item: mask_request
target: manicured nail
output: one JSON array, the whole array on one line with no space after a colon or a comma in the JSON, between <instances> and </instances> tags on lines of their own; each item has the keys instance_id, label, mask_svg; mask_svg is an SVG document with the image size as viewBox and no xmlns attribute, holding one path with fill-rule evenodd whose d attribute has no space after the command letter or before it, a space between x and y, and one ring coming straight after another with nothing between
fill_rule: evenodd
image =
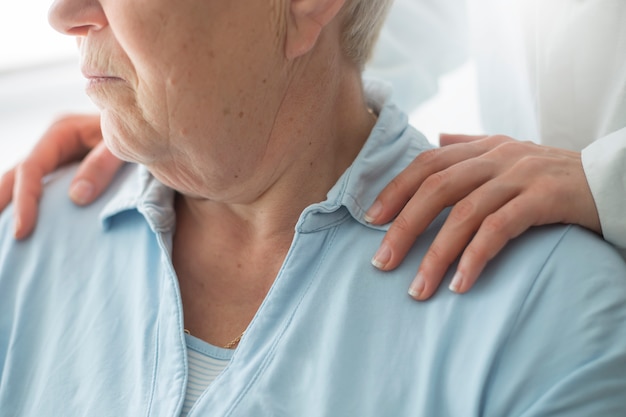
<instances>
[{"instance_id":1,"label":"manicured nail","mask_svg":"<svg viewBox=\"0 0 626 417\"><path fill-rule=\"evenodd\" d=\"M384 241L372 259L371 262L373 266L379 269L383 269L390 260L391 258L391 251L388 245Z\"/></svg>"},{"instance_id":2,"label":"manicured nail","mask_svg":"<svg viewBox=\"0 0 626 417\"><path fill-rule=\"evenodd\" d=\"M424 290L425 286L425 281L423 275L419 272L411 284L409 288L408 292L411 297L415 299L419 299L421 296Z\"/></svg>"},{"instance_id":3,"label":"manicured nail","mask_svg":"<svg viewBox=\"0 0 626 417\"><path fill-rule=\"evenodd\" d=\"M454 276L449 287L450 290L456 293L460 292L463 281L463 277L462 273L457 271Z\"/></svg>"},{"instance_id":4,"label":"manicured nail","mask_svg":"<svg viewBox=\"0 0 626 417\"><path fill-rule=\"evenodd\" d=\"M376 201L370 208L366 213L364 216L364 220L369 223L371 223L376 220L376 219L382 212L383 206L381 202L380 201Z\"/></svg>"},{"instance_id":5,"label":"manicured nail","mask_svg":"<svg viewBox=\"0 0 626 417\"><path fill-rule=\"evenodd\" d=\"M69 193L70 198L76 203L80 205L90 202L94 192L94 187L92 183L85 180L79 180L71 186Z\"/></svg>"}]
</instances>

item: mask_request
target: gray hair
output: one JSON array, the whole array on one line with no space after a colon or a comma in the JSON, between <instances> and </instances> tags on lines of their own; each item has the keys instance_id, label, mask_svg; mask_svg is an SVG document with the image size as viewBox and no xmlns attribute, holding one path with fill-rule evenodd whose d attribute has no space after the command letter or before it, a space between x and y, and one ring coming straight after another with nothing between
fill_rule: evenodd
<instances>
[{"instance_id":1,"label":"gray hair","mask_svg":"<svg viewBox=\"0 0 626 417\"><path fill-rule=\"evenodd\" d=\"M349 59L362 69L371 56L376 42L388 11L393 0L347 0L343 10L344 26L342 39L344 51Z\"/></svg>"}]
</instances>

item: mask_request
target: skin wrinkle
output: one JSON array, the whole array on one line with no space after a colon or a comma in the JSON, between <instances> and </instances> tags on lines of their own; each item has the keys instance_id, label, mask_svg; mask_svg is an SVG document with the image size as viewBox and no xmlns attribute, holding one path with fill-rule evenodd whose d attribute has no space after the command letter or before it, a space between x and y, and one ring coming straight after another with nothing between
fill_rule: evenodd
<instances>
[{"instance_id":1,"label":"skin wrinkle","mask_svg":"<svg viewBox=\"0 0 626 417\"><path fill-rule=\"evenodd\" d=\"M166 80L163 93L164 101L163 103L168 117L165 128L168 133L165 138L171 143L167 147L170 151L170 160L176 160L174 153L176 139L183 135L178 134L184 131L189 132L185 126L178 127L174 121L177 117L179 108L176 104L176 100L171 98L177 95L174 91L178 89L177 85L178 77L173 71L172 67L165 67L169 72L165 74L161 72L161 78ZM158 30L155 36L154 44L158 45L167 40L167 34L171 25L170 17L163 13L157 11L156 15L159 21ZM146 121L153 126L158 125L158 121L148 118L144 111L144 117ZM180 49L182 51L186 51L189 46L184 42Z\"/></svg>"},{"instance_id":2,"label":"skin wrinkle","mask_svg":"<svg viewBox=\"0 0 626 417\"><path fill-rule=\"evenodd\" d=\"M276 28L276 35L275 39L277 43L277 47L284 47L284 45L280 45L281 41L283 41L285 37L286 25L286 15L287 11L285 5L285 0L272 0L271 4L270 23L273 25L271 26Z\"/></svg>"},{"instance_id":3,"label":"skin wrinkle","mask_svg":"<svg viewBox=\"0 0 626 417\"><path fill-rule=\"evenodd\" d=\"M166 109L166 113L168 116L167 124L168 138L170 142L175 142L176 138L179 137L176 133L176 129L181 132L186 130L184 126L178 129L175 126L173 122L177 115L177 107L171 102L173 101L171 97L176 95L172 94L172 90L177 89L177 78L175 74L171 74L172 69L168 68L170 71L164 79L166 79L164 95L164 105ZM157 39L162 39L167 35L168 20L162 13L158 13L158 15L161 19L162 24L158 33L157 34ZM184 51L189 47L185 43L181 49ZM176 161L175 155L171 155L170 160ZM167 149L172 150L174 145L170 144ZM179 171L178 163L175 171Z\"/></svg>"},{"instance_id":4,"label":"skin wrinkle","mask_svg":"<svg viewBox=\"0 0 626 417\"><path fill-rule=\"evenodd\" d=\"M166 90L165 99L166 99L165 106L168 110L168 115L170 119L168 122L168 129L170 142L174 140L181 130L181 126L174 126L172 121L179 112L179 110L173 98L175 90L179 92L173 85L168 85ZM275 131L277 120L277 114L274 112L270 125L269 130L263 129L266 133L265 138L268 139L272 136L272 132ZM270 144L265 141L261 159L267 155ZM241 111L231 108L230 115L233 117L237 116ZM281 95L277 108L283 107L284 95ZM275 32L272 28L272 33L281 33L281 29L285 26L284 25ZM279 167L276 165L271 167L276 173ZM241 169L235 171L235 177L241 173ZM291 84L290 80L287 86L282 87L287 90ZM285 14L281 13L279 16L284 19ZM238 145L238 148L242 151L242 145ZM163 24L163 26L167 26L171 23ZM175 156L176 152L172 152L172 156ZM241 104L243 104L248 101L244 100ZM188 177L187 172L183 176ZM176 76L171 73L170 77ZM183 124L182 129L184 130L185 126ZM268 85L268 89L273 88ZM177 84L176 81L171 84Z\"/></svg>"},{"instance_id":5,"label":"skin wrinkle","mask_svg":"<svg viewBox=\"0 0 626 417\"><path fill-rule=\"evenodd\" d=\"M286 92L293 87L293 77L299 73L298 67L307 64L308 58L295 60L296 65L287 64L277 56L275 64L257 70L252 84L258 85L248 97L241 91L233 98L233 89L213 89L219 82L209 79L222 77L229 74L211 61L235 62L243 56L258 53L256 42L266 32L265 40L271 43L276 35L286 37L288 11L285 0L277 0L264 6L260 2L256 15L260 11L267 13L269 18L260 20L258 25L250 28L260 37L249 36L243 50L216 47L217 37L225 30L234 35L236 39L243 35L236 28L244 23L239 19L231 19L225 14L232 6L246 13L240 6L224 3L211 3L210 13L218 22L222 19L221 28L207 28L206 21L195 17L199 8L204 12L205 3L194 4L186 10L165 13L149 8L140 12L138 6L146 3L133 1L128 4L130 13L116 13L124 8L111 5L113 17L118 19L115 33L121 48L130 57L137 68L135 103L129 116L126 112L111 110L116 118L108 121L114 127L119 124L117 139L124 138L130 139L130 147L120 139L119 148L127 153L125 159L139 160L143 164L158 166L159 175L165 176L166 162L180 158L186 161L167 174L174 184L179 171L188 190L223 193L229 184L238 186L247 180L262 186L276 183L278 174L287 169L285 157L269 142L277 130L282 130L290 124L279 118L279 112L285 108ZM215 140L215 148L208 149L204 158L216 162L206 163L200 155L180 149L176 140L194 146ZM213 119L198 119L197 128L193 126L193 120L183 116L188 112L199 108L205 108L214 115ZM203 83L199 69L207 66L216 70L210 74L206 89L192 90L193 83ZM270 175L260 182L250 175L250 166L268 166ZM244 113L249 126L259 125L258 129L246 131L238 128L240 113ZM267 52L285 54L283 39L277 44L266 44ZM177 58L197 49L204 52L197 59L184 61ZM231 109L229 119L214 111L219 102ZM239 164L228 164L233 154L245 154L251 154ZM161 60L153 60L152 54L162 46L169 46ZM205 168L212 166L223 170L223 182L218 170L200 172L194 165ZM246 149L247 137L258 146L257 153ZM141 131L141 119L148 133L135 138L131 132ZM191 16L190 24L182 31L178 21ZM171 8L164 0L157 0L155 7ZM203 35L196 41L188 35L197 31ZM241 195L238 189L236 194L228 192L229 201ZM278 147L292 146L286 137ZM147 32L137 32L137 26L149 28ZM274 99L269 102L258 99L272 95ZM271 19L277 23L271 29L266 26ZM248 67L256 64L258 58L246 62ZM321 104L318 111L333 103L329 101ZM263 122L257 120L264 112L267 117ZM226 177L242 177L234 183ZM132 121L126 125L117 122L124 119ZM230 132L220 128L224 125L231 128ZM214 188L207 188L204 184L215 184ZM198 180L192 185L193 173ZM172 32L175 36L165 37L166 33ZM321 74L316 83L324 81ZM335 133L329 130L324 136ZM148 141L154 136L154 144ZM276 163L266 163L273 159Z\"/></svg>"},{"instance_id":6,"label":"skin wrinkle","mask_svg":"<svg viewBox=\"0 0 626 417\"><path fill-rule=\"evenodd\" d=\"M159 130L159 124L153 117L152 119L144 106L137 105L136 107L139 109L141 118L149 125L156 135ZM153 13L159 18L160 24L157 25L158 29L155 39L164 39L166 24L168 18L165 14L158 11L158 10ZM135 101L138 105L141 101L137 95L138 92L146 90L142 83L142 77L136 77L137 81L136 89L134 89ZM129 6L133 8L133 16L140 19L146 16L142 11L138 4L129 3ZM170 110L169 102L165 94L164 100L165 106L168 110L168 115ZM142 25L147 22L147 18L138 24ZM112 25L112 29L114 36L116 33L115 31ZM125 46L121 43L122 50ZM137 73L137 68L132 69ZM168 132L170 124L168 120ZM134 65L131 60L131 65Z\"/></svg>"},{"instance_id":7,"label":"skin wrinkle","mask_svg":"<svg viewBox=\"0 0 626 417\"><path fill-rule=\"evenodd\" d=\"M308 55L307 56L301 57L293 61L293 65L288 67L288 80L284 91L286 92L291 90L291 86L296 74L300 71L300 68L306 68L310 59ZM284 106L284 101L286 98L286 94L282 94L282 97L273 118L271 128L268 137L272 135L278 122L278 118ZM277 178L277 173L280 165L276 164L271 176ZM269 151L270 141L266 140L266 145L264 149L263 156ZM284 32L286 29L284 23L280 26L278 32ZM284 4L283 0L277 0L271 4L275 5L279 2ZM285 13L280 13L283 22L285 18ZM292 121L293 117L289 120ZM325 77L319 77L323 79Z\"/></svg>"},{"instance_id":8,"label":"skin wrinkle","mask_svg":"<svg viewBox=\"0 0 626 417\"><path fill-rule=\"evenodd\" d=\"M274 115L271 126L270 131L268 136L271 136L271 134L275 129L279 114L279 110ZM264 159L269 151L270 143L269 140L265 140L266 145L263 151L263 157ZM285 88L285 91L289 91L294 77L290 77ZM281 100L279 104L278 109L282 108L287 94L283 94ZM279 168L277 163L272 173L272 177L277 177L277 172Z\"/></svg>"},{"instance_id":9,"label":"skin wrinkle","mask_svg":"<svg viewBox=\"0 0 626 417\"><path fill-rule=\"evenodd\" d=\"M286 34L286 12L284 0L274 0L271 2L270 17L270 23L276 30L276 42L275 47L284 50L284 41ZM287 75L288 80L281 95L281 99L273 116L271 124L266 137L264 141L265 145L261 154L261 159L265 159L270 151L271 143L271 138L276 129L276 127L281 110L284 106L284 102L287 96L286 92L290 90L293 79L294 70ZM278 179L277 174L280 168L279 164L275 164L271 176ZM230 108L226 114L226 109L224 109L225 115L231 115ZM243 117L243 112L239 112L240 117ZM268 80L263 79L264 86ZM235 174L234 177L238 178L239 174ZM244 94L241 90L239 94ZM263 193L257 197L262 197ZM244 149L240 151L246 151Z\"/></svg>"},{"instance_id":10,"label":"skin wrinkle","mask_svg":"<svg viewBox=\"0 0 626 417\"><path fill-rule=\"evenodd\" d=\"M178 107L172 97L178 96L177 88L177 78L176 74L168 74L166 78L168 81L165 88L165 106L168 116L168 138L175 145L177 137L184 137L189 133L189 129L183 125L179 127L172 121L177 119L178 113ZM183 178L193 178L192 173L187 171L181 164L177 164L175 171L180 173ZM167 33L167 29L169 21L163 16L161 29L158 34ZM215 58L215 54L211 49L205 53L205 59L212 60ZM188 51L190 47L187 42L183 42L180 49L183 52ZM230 115L230 109L225 108L223 112L225 116ZM169 145L170 150L176 149L174 145ZM174 156L172 150L171 160L177 160ZM192 181L186 180L185 182L192 186ZM187 155L187 158L191 158L192 155ZM183 75L189 77L189 73ZM194 130L197 130L197 126L194 126Z\"/></svg>"}]
</instances>

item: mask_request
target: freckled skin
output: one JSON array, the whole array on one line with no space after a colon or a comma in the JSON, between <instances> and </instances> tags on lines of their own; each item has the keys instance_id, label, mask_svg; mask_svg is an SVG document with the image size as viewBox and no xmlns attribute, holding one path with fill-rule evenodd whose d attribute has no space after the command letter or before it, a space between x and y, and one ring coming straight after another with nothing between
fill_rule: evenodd
<instances>
[{"instance_id":1,"label":"freckled skin","mask_svg":"<svg viewBox=\"0 0 626 417\"><path fill-rule=\"evenodd\" d=\"M228 190L235 193L232 180L236 171L239 180L256 177L255 172L266 166L277 166L276 156L268 152L276 118L289 85L291 68L284 55L284 38L286 27L286 6L283 0L269 1L230 2L192 0L179 4L166 0L127 0L123 2L97 2L103 18L101 29L78 39L84 63L126 80L119 87L89 91L90 96L101 110L104 137L109 148L121 159L145 164L159 180L184 192L191 191L216 196Z\"/></svg>"},{"instance_id":2,"label":"freckled skin","mask_svg":"<svg viewBox=\"0 0 626 417\"><path fill-rule=\"evenodd\" d=\"M123 83L91 92L90 96L100 109L103 134L107 146L120 158L145 165L157 179L185 195L236 204L250 201L272 186L285 171L297 165L288 158L298 157L303 167L308 167L309 159L301 156L303 147L317 153L331 165L344 153L323 146L317 139L307 146L310 136L347 138L345 122L353 127L362 120L362 103L350 110L343 104L334 110L337 101L354 101L362 94L359 69L341 56L339 19L331 20L323 36L303 36L292 22L293 11L285 0L253 0L245 1L187 0L181 4L167 0L126 0L122 2L99 0L85 0L83 6L96 9L99 19L97 30L90 30L91 22L77 22L86 15L81 12L65 21L60 16L57 26L61 31L73 27L71 35L78 36L83 62L123 79ZM293 51L304 51L301 56L288 53L288 39L297 40ZM78 0L55 0L59 10ZM298 43L304 39L314 39L311 49ZM340 77L332 76L331 67L346 72ZM316 121L305 129L299 128L315 117L325 122ZM326 90L322 103L312 100ZM341 123L329 123L334 118L341 119Z\"/></svg>"}]
</instances>

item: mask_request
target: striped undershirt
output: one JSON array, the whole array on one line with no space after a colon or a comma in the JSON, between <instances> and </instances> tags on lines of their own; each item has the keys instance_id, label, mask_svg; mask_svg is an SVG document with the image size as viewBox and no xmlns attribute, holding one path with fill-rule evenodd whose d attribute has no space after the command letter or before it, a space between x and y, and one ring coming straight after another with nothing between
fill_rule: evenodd
<instances>
[{"instance_id":1,"label":"striped undershirt","mask_svg":"<svg viewBox=\"0 0 626 417\"><path fill-rule=\"evenodd\" d=\"M181 417L186 417L189 412L200 396L206 389L224 369L231 360L234 350L220 348L209 344L191 335L185 334L188 357L188 383Z\"/></svg>"}]
</instances>

